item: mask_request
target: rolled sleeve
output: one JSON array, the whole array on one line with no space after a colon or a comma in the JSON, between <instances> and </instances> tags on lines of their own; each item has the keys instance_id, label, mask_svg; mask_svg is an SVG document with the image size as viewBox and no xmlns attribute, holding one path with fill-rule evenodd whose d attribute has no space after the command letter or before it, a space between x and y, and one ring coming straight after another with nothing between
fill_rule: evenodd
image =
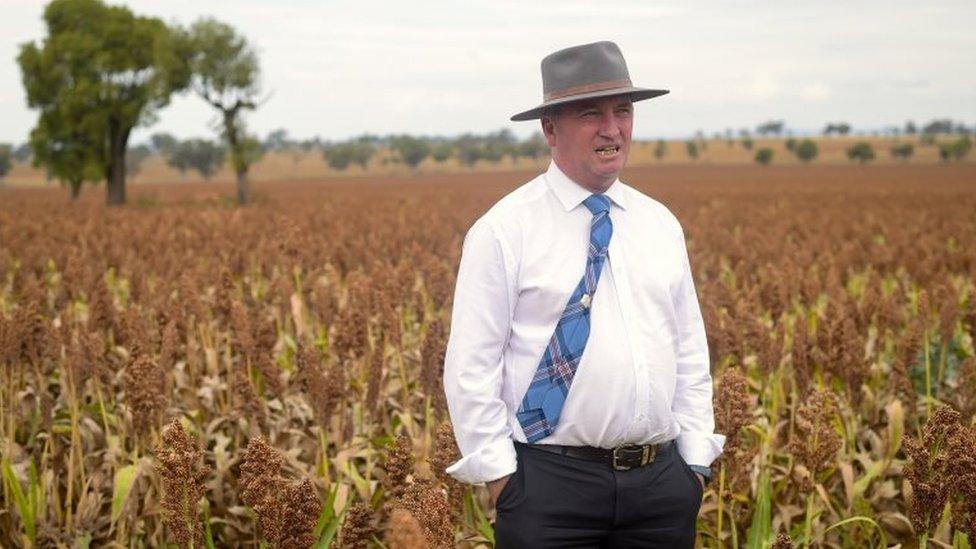
<instances>
[{"instance_id":1,"label":"rolled sleeve","mask_svg":"<svg viewBox=\"0 0 976 549\"><path fill-rule=\"evenodd\" d=\"M672 412L681 428L677 443L680 454L689 465L708 466L721 454L726 436L714 432L714 420L712 400L712 380L710 372L709 356L703 320L695 289L683 233L679 224L677 230L683 261L683 272L673 293L674 307L676 317L678 338L678 349L675 396L672 405Z\"/></svg>"},{"instance_id":2,"label":"rolled sleeve","mask_svg":"<svg viewBox=\"0 0 976 549\"><path fill-rule=\"evenodd\" d=\"M510 333L513 298L503 245L487 222L480 220L468 231L464 241L455 292L450 335L445 356L444 385L449 411L458 445L463 457L444 471L464 483L478 483L498 479L516 470L516 457L506 405L501 397L503 378L503 351Z\"/></svg>"},{"instance_id":3,"label":"rolled sleeve","mask_svg":"<svg viewBox=\"0 0 976 549\"><path fill-rule=\"evenodd\" d=\"M513 442L510 438L496 440L466 455L446 469L447 473L460 482L473 483L485 482L498 479L515 472L517 465L517 459Z\"/></svg>"}]
</instances>

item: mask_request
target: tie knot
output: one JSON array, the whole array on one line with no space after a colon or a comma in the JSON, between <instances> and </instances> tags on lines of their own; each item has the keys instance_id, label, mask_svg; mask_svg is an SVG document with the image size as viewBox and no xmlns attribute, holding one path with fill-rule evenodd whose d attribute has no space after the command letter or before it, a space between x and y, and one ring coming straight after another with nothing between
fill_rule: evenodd
<instances>
[{"instance_id":1,"label":"tie knot","mask_svg":"<svg viewBox=\"0 0 976 549\"><path fill-rule=\"evenodd\" d=\"M593 215L609 212L610 208L610 200L607 196L600 194L593 194L586 198L583 203Z\"/></svg>"}]
</instances>

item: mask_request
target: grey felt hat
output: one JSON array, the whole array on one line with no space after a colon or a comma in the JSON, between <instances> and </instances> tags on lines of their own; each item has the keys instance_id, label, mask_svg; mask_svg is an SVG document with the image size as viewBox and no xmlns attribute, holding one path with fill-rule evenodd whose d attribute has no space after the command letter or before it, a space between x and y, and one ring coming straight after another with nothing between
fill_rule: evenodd
<instances>
[{"instance_id":1,"label":"grey felt hat","mask_svg":"<svg viewBox=\"0 0 976 549\"><path fill-rule=\"evenodd\" d=\"M540 62L543 84L543 103L535 108L511 116L511 121L522 121L540 118L548 107L578 100L624 94L629 95L632 101L638 101L655 97L669 93L669 90L639 88L632 85L626 63L618 46L609 40L562 49L547 56Z\"/></svg>"}]
</instances>

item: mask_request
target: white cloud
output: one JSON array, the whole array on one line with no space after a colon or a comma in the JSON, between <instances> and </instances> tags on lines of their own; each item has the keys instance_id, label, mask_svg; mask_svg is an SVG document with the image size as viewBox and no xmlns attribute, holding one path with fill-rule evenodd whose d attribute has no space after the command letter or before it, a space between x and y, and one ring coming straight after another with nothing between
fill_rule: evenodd
<instances>
[{"instance_id":1,"label":"white cloud","mask_svg":"<svg viewBox=\"0 0 976 549\"><path fill-rule=\"evenodd\" d=\"M804 99L813 102L819 102L824 101L831 96L831 90L825 83L815 83L803 87L800 92L800 96Z\"/></svg>"},{"instance_id":2,"label":"white cloud","mask_svg":"<svg viewBox=\"0 0 976 549\"><path fill-rule=\"evenodd\" d=\"M739 93L750 99L759 100L768 100L777 96L781 90L781 86L778 80L771 74L767 72L762 72L754 75L751 81L737 87Z\"/></svg>"}]
</instances>

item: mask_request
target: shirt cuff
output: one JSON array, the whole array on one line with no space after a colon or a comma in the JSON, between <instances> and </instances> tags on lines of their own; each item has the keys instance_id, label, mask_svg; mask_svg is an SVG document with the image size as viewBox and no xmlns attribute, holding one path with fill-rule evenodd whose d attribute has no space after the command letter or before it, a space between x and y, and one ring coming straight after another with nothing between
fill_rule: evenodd
<instances>
[{"instance_id":1,"label":"shirt cuff","mask_svg":"<svg viewBox=\"0 0 976 549\"><path fill-rule=\"evenodd\" d=\"M699 474L703 476L706 484L711 480L712 472L710 468L697 465L689 465L689 468L694 472Z\"/></svg>"},{"instance_id":2,"label":"shirt cuff","mask_svg":"<svg viewBox=\"0 0 976 549\"><path fill-rule=\"evenodd\" d=\"M682 432L677 438L678 452L689 466L695 466L708 467L722 452L726 437L720 434L697 432Z\"/></svg>"},{"instance_id":3,"label":"shirt cuff","mask_svg":"<svg viewBox=\"0 0 976 549\"><path fill-rule=\"evenodd\" d=\"M465 456L447 468L445 472L460 482L472 484L495 480L515 472L517 467L517 459L513 441L507 438L490 443Z\"/></svg>"}]
</instances>

